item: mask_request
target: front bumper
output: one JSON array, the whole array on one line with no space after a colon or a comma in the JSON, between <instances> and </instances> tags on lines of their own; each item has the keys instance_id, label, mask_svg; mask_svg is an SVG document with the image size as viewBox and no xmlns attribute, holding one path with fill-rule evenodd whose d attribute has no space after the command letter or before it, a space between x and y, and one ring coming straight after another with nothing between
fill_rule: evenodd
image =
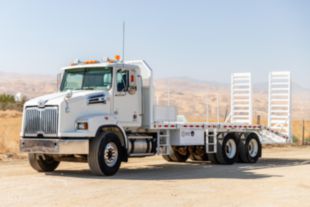
<instances>
[{"instance_id":1,"label":"front bumper","mask_svg":"<svg viewBox=\"0 0 310 207\"><path fill-rule=\"evenodd\" d=\"M50 139L44 138L40 139L22 138L20 141L20 151L23 152L32 153L53 154L88 154L89 150L89 139L72 139L68 138L64 139Z\"/></svg>"}]
</instances>

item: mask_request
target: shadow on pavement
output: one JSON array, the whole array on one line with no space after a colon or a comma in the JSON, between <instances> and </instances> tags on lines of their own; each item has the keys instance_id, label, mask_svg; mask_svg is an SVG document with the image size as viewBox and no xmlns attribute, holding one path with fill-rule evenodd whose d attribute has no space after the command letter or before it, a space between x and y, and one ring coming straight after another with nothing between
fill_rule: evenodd
<instances>
[{"instance_id":1,"label":"shadow on pavement","mask_svg":"<svg viewBox=\"0 0 310 207\"><path fill-rule=\"evenodd\" d=\"M310 164L310 159L290 159L268 158L263 158L258 163L252 164L246 164L238 163L231 165L214 165L209 162L199 162L189 161L185 163L173 163L153 164L135 168L130 167L122 167L116 175L107 177L105 176L94 176L90 170L57 170L53 172L45 174L51 176L71 177L75 178L96 179L125 180L169 180L192 179L209 179L213 178L236 179L259 179L271 177L277 177L277 175L261 174L253 171L259 169L286 167Z\"/></svg>"}]
</instances>

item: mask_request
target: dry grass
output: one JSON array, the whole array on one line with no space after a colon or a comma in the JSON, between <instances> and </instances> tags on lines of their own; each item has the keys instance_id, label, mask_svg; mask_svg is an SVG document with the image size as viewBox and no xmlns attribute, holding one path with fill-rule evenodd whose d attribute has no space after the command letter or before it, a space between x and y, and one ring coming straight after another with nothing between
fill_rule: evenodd
<instances>
[{"instance_id":1,"label":"dry grass","mask_svg":"<svg viewBox=\"0 0 310 207\"><path fill-rule=\"evenodd\" d=\"M21 113L16 111L0 111L0 153L18 153L19 151L19 137L21 122ZM294 136L295 136L295 141L299 144L301 143L302 127L301 128L302 121L298 120L297 121L293 121L292 127ZM310 121L305 121L305 138L309 140L310 142ZM193 117L189 117L189 120L197 122L201 121L205 121L205 120ZM262 121L262 124L264 124L264 121Z\"/></svg>"},{"instance_id":2,"label":"dry grass","mask_svg":"<svg viewBox=\"0 0 310 207\"><path fill-rule=\"evenodd\" d=\"M20 112L12 111L1 111L0 114L0 153L18 153L19 151L19 137L21 122L21 114Z\"/></svg>"}]
</instances>

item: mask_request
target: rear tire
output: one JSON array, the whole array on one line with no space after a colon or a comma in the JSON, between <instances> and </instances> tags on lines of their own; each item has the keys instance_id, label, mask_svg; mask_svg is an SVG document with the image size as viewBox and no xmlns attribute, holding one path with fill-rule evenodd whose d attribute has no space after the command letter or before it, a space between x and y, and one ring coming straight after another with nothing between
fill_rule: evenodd
<instances>
[{"instance_id":1,"label":"rear tire","mask_svg":"<svg viewBox=\"0 0 310 207\"><path fill-rule=\"evenodd\" d=\"M121 164L122 156L122 149L120 141L114 133L104 132L100 134L97 137L90 140L90 149L88 159L88 163L91 170L95 175L98 175L103 176L101 175L111 176L115 174L119 169Z\"/></svg>"},{"instance_id":2,"label":"rear tire","mask_svg":"<svg viewBox=\"0 0 310 207\"><path fill-rule=\"evenodd\" d=\"M53 159L51 156L38 154L34 153L29 153L28 155L28 159L30 164L32 168L39 172L51 172L55 170L58 166L60 162Z\"/></svg>"},{"instance_id":3,"label":"rear tire","mask_svg":"<svg viewBox=\"0 0 310 207\"><path fill-rule=\"evenodd\" d=\"M211 153L213 154L208 154L208 158L211 163L214 164L219 164L219 162L216 157L216 153Z\"/></svg>"},{"instance_id":4,"label":"rear tire","mask_svg":"<svg viewBox=\"0 0 310 207\"><path fill-rule=\"evenodd\" d=\"M186 162L187 158L188 160L189 154L187 148L188 147L172 147L171 152L169 155L164 155L162 156L166 161L171 162Z\"/></svg>"},{"instance_id":5,"label":"rear tire","mask_svg":"<svg viewBox=\"0 0 310 207\"><path fill-rule=\"evenodd\" d=\"M189 148L189 154L190 152L189 158L194 161L209 161L208 156L205 152L205 148L200 146L195 146L197 147L193 147Z\"/></svg>"},{"instance_id":6,"label":"rear tire","mask_svg":"<svg viewBox=\"0 0 310 207\"><path fill-rule=\"evenodd\" d=\"M243 162L244 163L256 163L261 155L262 151L262 147L260 142L256 134L250 134L246 139L245 141L240 141L238 145L239 157L239 161Z\"/></svg>"},{"instance_id":7,"label":"rear tire","mask_svg":"<svg viewBox=\"0 0 310 207\"><path fill-rule=\"evenodd\" d=\"M171 162L172 161L169 155L162 155L163 159L164 159L169 162Z\"/></svg>"},{"instance_id":8,"label":"rear tire","mask_svg":"<svg viewBox=\"0 0 310 207\"><path fill-rule=\"evenodd\" d=\"M222 143L218 142L217 147L216 160L217 160L219 164L233 164L237 159L237 143L235 138L233 134L227 134L222 141Z\"/></svg>"}]
</instances>

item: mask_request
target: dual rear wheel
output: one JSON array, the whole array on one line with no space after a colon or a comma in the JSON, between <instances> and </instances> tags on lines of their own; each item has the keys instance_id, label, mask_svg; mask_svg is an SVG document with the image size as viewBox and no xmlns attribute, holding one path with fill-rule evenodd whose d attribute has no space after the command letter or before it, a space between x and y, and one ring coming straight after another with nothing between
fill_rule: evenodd
<instances>
[{"instance_id":1,"label":"dual rear wheel","mask_svg":"<svg viewBox=\"0 0 310 207\"><path fill-rule=\"evenodd\" d=\"M194 161L209 161L208 156L205 152L205 148L202 146L192 146L194 147L189 147L189 151L190 155L189 158Z\"/></svg>"},{"instance_id":2,"label":"dual rear wheel","mask_svg":"<svg viewBox=\"0 0 310 207\"><path fill-rule=\"evenodd\" d=\"M170 162L185 162L189 158L196 161L206 161L208 160L215 164L232 164L236 162L251 163L255 163L261 156L262 147L258 137L256 134L252 133L253 134L249 134L245 140L236 139L235 134L229 134L224 137L224 139L218 141L217 146L217 153L206 154L203 147L172 147L171 153L168 155L163 155L164 159Z\"/></svg>"},{"instance_id":3,"label":"dual rear wheel","mask_svg":"<svg viewBox=\"0 0 310 207\"><path fill-rule=\"evenodd\" d=\"M262 152L262 147L257 135L253 134L251 134L246 138L248 139L239 142L238 147L239 155L238 160L239 162L248 163L256 163L261 156Z\"/></svg>"},{"instance_id":4,"label":"dual rear wheel","mask_svg":"<svg viewBox=\"0 0 310 207\"><path fill-rule=\"evenodd\" d=\"M215 164L232 164L235 162L236 162L238 155L237 150L237 146L238 144L233 134L228 134L223 140L219 140L217 144L217 152L212 154L209 154L208 156L210 161Z\"/></svg>"},{"instance_id":5,"label":"dual rear wheel","mask_svg":"<svg viewBox=\"0 0 310 207\"><path fill-rule=\"evenodd\" d=\"M189 157L189 155L187 147L172 147L171 151L169 155L164 155L162 156L166 161L171 162L186 162L186 161Z\"/></svg>"}]
</instances>

